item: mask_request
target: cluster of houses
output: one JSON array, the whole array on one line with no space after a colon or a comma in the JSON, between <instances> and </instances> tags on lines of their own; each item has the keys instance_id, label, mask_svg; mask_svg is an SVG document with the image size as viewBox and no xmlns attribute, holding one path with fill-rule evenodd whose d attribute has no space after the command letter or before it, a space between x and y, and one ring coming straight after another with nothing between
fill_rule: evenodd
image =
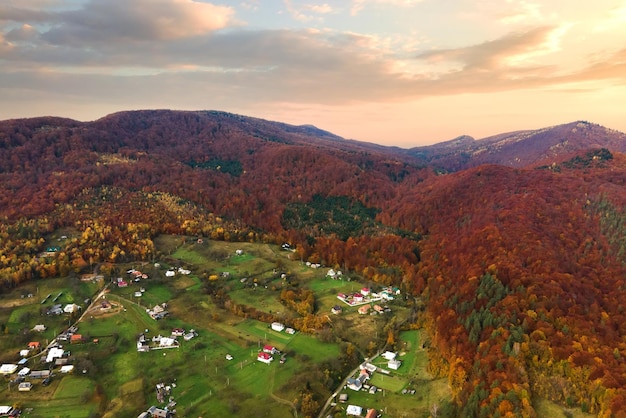
<instances>
[{"instance_id":1,"label":"cluster of houses","mask_svg":"<svg viewBox=\"0 0 626 418\"><path fill-rule=\"evenodd\" d=\"M45 386L49 384L53 375L53 370L58 367L58 372L65 374L73 372L74 366L69 364L70 358L70 352L63 349L62 345L55 341L46 349L41 357L41 363L45 363L47 368L40 370L33 370L28 366L29 358L40 352L42 348L40 342L36 341L32 341L28 343L27 347L19 352L21 359L17 364L4 364L0 365L0 374L10 379L8 385L17 385L18 391L23 392L30 392L34 385L33 382L37 380L41 380L41 384ZM12 409L4 412L0 416L10 416ZM74 336L76 329L71 332L67 332L62 335Z\"/></svg>"},{"instance_id":2,"label":"cluster of houses","mask_svg":"<svg viewBox=\"0 0 626 418\"><path fill-rule=\"evenodd\" d=\"M147 352L151 350L177 348L181 345L177 338L182 337L184 341L189 341L198 336L197 332L193 329L186 331L181 328L174 328L169 336L158 335L150 338L144 333L140 334L137 340L137 352Z\"/></svg>"},{"instance_id":3,"label":"cluster of houses","mask_svg":"<svg viewBox=\"0 0 626 418\"><path fill-rule=\"evenodd\" d=\"M258 352L257 360L266 364L270 364L274 360L273 355L280 355L280 351L273 346L269 345L265 345L262 350ZM284 355L280 359L280 364L284 363L286 359Z\"/></svg>"},{"instance_id":4,"label":"cluster of houses","mask_svg":"<svg viewBox=\"0 0 626 418\"><path fill-rule=\"evenodd\" d=\"M65 313L70 314L77 312L82 308L79 305L72 303L67 305L59 304L55 304L51 306L46 309L46 315L61 315Z\"/></svg>"},{"instance_id":5,"label":"cluster of houses","mask_svg":"<svg viewBox=\"0 0 626 418\"><path fill-rule=\"evenodd\" d=\"M147 314L154 320L158 320L162 319L170 313L166 310L167 308L167 303L161 303L163 304L158 304L151 308L146 309Z\"/></svg>"}]
</instances>

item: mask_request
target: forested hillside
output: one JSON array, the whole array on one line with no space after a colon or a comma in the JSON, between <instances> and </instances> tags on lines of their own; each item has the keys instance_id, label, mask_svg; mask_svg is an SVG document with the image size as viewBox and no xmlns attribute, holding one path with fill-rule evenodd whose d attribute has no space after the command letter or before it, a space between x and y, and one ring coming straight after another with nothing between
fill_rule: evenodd
<instances>
[{"instance_id":1,"label":"forested hillside","mask_svg":"<svg viewBox=\"0 0 626 418\"><path fill-rule=\"evenodd\" d=\"M160 234L170 233L232 241L290 242L300 259L353 271L378 284L394 284L425 301L424 321L432 338L431 371L448 376L461 416L535 416L530 398L535 394L603 416L624 416L626 409L626 284L626 212L626 157L592 136L603 129L589 129L581 137L569 127L554 131L569 144L542 164L525 154L533 164L516 168L506 167L504 160L444 175L435 162L446 155L431 155L427 159L396 149L345 140L311 126L298 127L220 112L137 111L114 114L94 122L80 122L52 117L0 122L0 278L4 287L27 281L82 273L101 263L154 259L154 238ZM61 244L49 242L51 232L70 227L77 235ZM524 148L522 138L505 158L513 158L512 150ZM534 134L532 150L541 142Z\"/></svg>"}]
</instances>

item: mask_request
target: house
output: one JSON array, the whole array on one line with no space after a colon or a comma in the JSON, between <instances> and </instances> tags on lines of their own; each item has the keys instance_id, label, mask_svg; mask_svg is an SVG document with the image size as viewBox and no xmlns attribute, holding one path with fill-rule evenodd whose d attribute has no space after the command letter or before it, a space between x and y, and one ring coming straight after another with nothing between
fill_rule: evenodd
<instances>
[{"instance_id":1,"label":"house","mask_svg":"<svg viewBox=\"0 0 626 418\"><path fill-rule=\"evenodd\" d=\"M265 345L263 348L263 352L265 353L272 354L280 353L279 352L274 346L269 345Z\"/></svg>"},{"instance_id":2,"label":"house","mask_svg":"<svg viewBox=\"0 0 626 418\"><path fill-rule=\"evenodd\" d=\"M83 341L82 335L80 334L72 334L70 338L70 343L73 344L82 343Z\"/></svg>"},{"instance_id":3,"label":"house","mask_svg":"<svg viewBox=\"0 0 626 418\"><path fill-rule=\"evenodd\" d=\"M22 349L24 350L20 350L19 355L22 357L26 357L30 354L30 350L26 349Z\"/></svg>"},{"instance_id":4,"label":"house","mask_svg":"<svg viewBox=\"0 0 626 418\"><path fill-rule=\"evenodd\" d=\"M61 348L54 347L49 350L46 358L46 362L49 363L53 361L57 358L59 358L63 357L64 352L65 351Z\"/></svg>"},{"instance_id":5,"label":"house","mask_svg":"<svg viewBox=\"0 0 626 418\"><path fill-rule=\"evenodd\" d=\"M134 293L134 297L138 298L142 296L142 292L138 291L137 291L135 292Z\"/></svg>"},{"instance_id":6,"label":"house","mask_svg":"<svg viewBox=\"0 0 626 418\"><path fill-rule=\"evenodd\" d=\"M22 392L25 391L29 391L31 390L33 385L32 384L31 382L21 382L18 387L18 391Z\"/></svg>"},{"instance_id":7,"label":"house","mask_svg":"<svg viewBox=\"0 0 626 418\"><path fill-rule=\"evenodd\" d=\"M18 376L27 376L30 372L30 368L26 367L24 367L18 372Z\"/></svg>"},{"instance_id":8,"label":"house","mask_svg":"<svg viewBox=\"0 0 626 418\"><path fill-rule=\"evenodd\" d=\"M292 328L287 328L286 327L285 332L290 335L293 335L297 332Z\"/></svg>"},{"instance_id":9,"label":"house","mask_svg":"<svg viewBox=\"0 0 626 418\"><path fill-rule=\"evenodd\" d=\"M36 371L31 371L30 376L33 379L44 379L50 376L51 375L51 371L49 370L38 370Z\"/></svg>"},{"instance_id":10,"label":"house","mask_svg":"<svg viewBox=\"0 0 626 418\"><path fill-rule=\"evenodd\" d=\"M386 360L392 360L396 358L396 353L388 351L385 351L381 356Z\"/></svg>"},{"instance_id":11,"label":"house","mask_svg":"<svg viewBox=\"0 0 626 418\"><path fill-rule=\"evenodd\" d=\"M12 410L13 412L13 407L11 406L0 406L0 417L11 416Z\"/></svg>"},{"instance_id":12,"label":"house","mask_svg":"<svg viewBox=\"0 0 626 418\"><path fill-rule=\"evenodd\" d=\"M165 276L168 277L174 277L175 275L175 271L171 270L169 270L165 272Z\"/></svg>"},{"instance_id":13,"label":"house","mask_svg":"<svg viewBox=\"0 0 626 418\"><path fill-rule=\"evenodd\" d=\"M384 312L384 308L379 305L374 305L373 308L377 313L382 314Z\"/></svg>"},{"instance_id":14,"label":"house","mask_svg":"<svg viewBox=\"0 0 626 418\"><path fill-rule=\"evenodd\" d=\"M271 325L271 327L274 331L281 332L285 329L285 325L281 323L277 322L273 322Z\"/></svg>"},{"instance_id":15,"label":"house","mask_svg":"<svg viewBox=\"0 0 626 418\"><path fill-rule=\"evenodd\" d=\"M367 413L365 417L366 418L375 418L379 415L378 414L376 409L368 409Z\"/></svg>"},{"instance_id":16,"label":"house","mask_svg":"<svg viewBox=\"0 0 626 418\"><path fill-rule=\"evenodd\" d=\"M377 387L372 385L369 390L369 394L375 394L377 391Z\"/></svg>"},{"instance_id":17,"label":"house","mask_svg":"<svg viewBox=\"0 0 626 418\"><path fill-rule=\"evenodd\" d=\"M388 368L392 369L393 370L398 370L402 363L400 360L393 359L388 361Z\"/></svg>"},{"instance_id":18,"label":"house","mask_svg":"<svg viewBox=\"0 0 626 418\"><path fill-rule=\"evenodd\" d=\"M2 364L0 367L0 374L8 375L12 374L16 372L18 368L18 365L12 364Z\"/></svg>"},{"instance_id":19,"label":"house","mask_svg":"<svg viewBox=\"0 0 626 418\"><path fill-rule=\"evenodd\" d=\"M372 373L376 371L377 369L377 367L371 363L367 362L360 365L361 370L362 369L366 369L369 373Z\"/></svg>"},{"instance_id":20,"label":"house","mask_svg":"<svg viewBox=\"0 0 626 418\"><path fill-rule=\"evenodd\" d=\"M128 282L125 281L120 278L117 282L117 286L120 288L124 288L128 286Z\"/></svg>"},{"instance_id":21,"label":"house","mask_svg":"<svg viewBox=\"0 0 626 418\"><path fill-rule=\"evenodd\" d=\"M368 296L370 293L370 289L366 287L365 287L361 289L360 292L363 296Z\"/></svg>"},{"instance_id":22,"label":"house","mask_svg":"<svg viewBox=\"0 0 626 418\"><path fill-rule=\"evenodd\" d=\"M80 306L79 306L75 304L67 304L63 309L64 313L70 313L70 314L78 311L79 309L80 311Z\"/></svg>"},{"instance_id":23,"label":"house","mask_svg":"<svg viewBox=\"0 0 626 418\"><path fill-rule=\"evenodd\" d=\"M362 407L354 405L348 405L347 409L346 410L346 414L349 415L360 416L362 412Z\"/></svg>"},{"instance_id":24,"label":"house","mask_svg":"<svg viewBox=\"0 0 626 418\"><path fill-rule=\"evenodd\" d=\"M258 361L263 362L267 364L270 364L273 359L273 358L269 353L265 352L259 352L257 359Z\"/></svg>"},{"instance_id":25,"label":"house","mask_svg":"<svg viewBox=\"0 0 626 418\"><path fill-rule=\"evenodd\" d=\"M358 308L358 313L364 315L368 313L370 306L368 305L364 305Z\"/></svg>"},{"instance_id":26,"label":"house","mask_svg":"<svg viewBox=\"0 0 626 418\"><path fill-rule=\"evenodd\" d=\"M347 387L355 391L360 391L362 387L362 382L358 379L349 378L347 381Z\"/></svg>"},{"instance_id":27,"label":"house","mask_svg":"<svg viewBox=\"0 0 626 418\"><path fill-rule=\"evenodd\" d=\"M343 403L347 402L348 398L348 394L344 393L343 393L339 395L339 402Z\"/></svg>"},{"instance_id":28,"label":"house","mask_svg":"<svg viewBox=\"0 0 626 418\"><path fill-rule=\"evenodd\" d=\"M44 332L46 330L46 326L42 324L36 324L32 329L32 331L37 332Z\"/></svg>"},{"instance_id":29,"label":"house","mask_svg":"<svg viewBox=\"0 0 626 418\"><path fill-rule=\"evenodd\" d=\"M183 337L183 338L185 341L189 341L194 338L198 335L196 331L195 333L195 330L190 330L190 332L185 334Z\"/></svg>"},{"instance_id":30,"label":"house","mask_svg":"<svg viewBox=\"0 0 626 418\"><path fill-rule=\"evenodd\" d=\"M173 347L178 345L176 339L167 337L160 337L158 341L159 343L159 347L163 347L164 348L169 347Z\"/></svg>"},{"instance_id":31,"label":"house","mask_svg":"<svg viewBox=\"0 0 626 418\"><path fill-rule=\"evenodd\" d=\"M335 305L331 310L332 313L336 315L342 313L342 307L338 305Z\"/></svg>"},{"instance_id":32,"label":"house","mask_svg":"<svg viewBox=\"0 0 626 418\"><path fill-rule=\"evenodd\" d=\"M184 270L181 266L178 270L179 273L184 275L188 275L192 272L189 270L185 269Z\"/></svg>"},{"instance_id":33,"label":"house","mask_svg":"<svg viewBox=\"0 0 626 418\"><path fill-rule=\"evenodd\" d=\"M186 335L185 334L185 330L182 328L174 328L172 331L171 335L174 337L178 337Z\"/></svg>"},{"instance_id":34,"label":"house","mask_svg":"<svg viewBox=\"0 0 626 418\"><path fill-rule=\"evenodd\" d=\"M352 299L353 303L362 303L364 299L363 295L359 293L355 293Z\"/></svg>"},{"instance_id":35,"label":"house","mask_svg":"<svg viewBox=\"0 0 626 418\"><path fill-rule=\"evenodd\" d=\"M64 374L70 373L73 371L74 367L73 365L65 365L61 367L60 372Z\"/></svg>"},{"instance_id":36,"label":"house","mask_svg":"<svg viewBox=\"0 0 626 418\"><path fill-rule=\"evenodd\" d=\"M343 293L338 293L337 298L341 300L345 300L347 296Z\"/></svg>"}]
</instances>

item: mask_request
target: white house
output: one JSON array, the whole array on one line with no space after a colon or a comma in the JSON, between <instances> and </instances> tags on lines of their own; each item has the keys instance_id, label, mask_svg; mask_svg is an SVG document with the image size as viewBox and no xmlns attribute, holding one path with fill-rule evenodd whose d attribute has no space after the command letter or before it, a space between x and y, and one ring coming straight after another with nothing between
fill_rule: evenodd
<instances>
[{"instance_id":1,"label":"white house","mask_svg":"<svg viewBox=\"0 0 626 418\"><path fill-rule=\"evenodd\" d=\"M4 374L6 375L14 373L18 368L18 365L12 364L2 364L0 367L0 374Z\"/></svg>"},{"instance_id":2,"label":"white house","mask_svg":"<svg viewBox=\"0 0 626 418\"><path fill-rule=\"evenodd\" d=\"M393 359L388 361L388 368L392 369L393 370L398 370L402 363L400 360Z\"/></svg>"},{"instance_id":3,"label":"white house","mask_svg":"<svg viewBox=\"0 0 626 418\"><path fill-rule=\"evenodd\" d=\"M389 361L390 360L392 360L396 358L396 353L388 351L385 351L381 356L385 359Z\"/></svg>"},{"instance_id":4,"label":"white house","mask_svg":"<svg viewBox=\"0 0 626 418\"><path fill-rule=\"evenodd\" d=\"M74 367L74 365L65 365L61 367L60 372L65 374L70 373L73 371Z\"/></svg>"},{"instance_id":5,"label":"white house","mask_svg":"<svg viewBox=\"0 0 626 418\"><path fill-rule=\"evenodd\" d=\"M171 277L175 276L175 271L171 270L169 270L165 272L165 276L167 277Z\"/></svg>"},{"instance_id":6,"label":"white house","mask_svg":"<svg viewBox=\"0 0 626 418\"><path fill-rule=\"evenodd\" d=\"M54 347L49 350L46 358L46 362L49 363L53 361L57 358L59 358L63 357L64 351L62 348L58 348Z\"/></svg>"},{"instance_id":7,"label":"white house","mask_svg":"<svg viewBox=\"0 0 626 418\"><path fill-rule=\"evenodd\" d=\"M26 367L24 367L18 372L18 376L27 376L30 372L30 368Z\"/></svg>"},{"instance_id":8,"label":"white house","mask_svg":"<svg viewBox=\"0 0 626 418\"><path fill-rule=\"evenodd\" d=\"M346 410L346 414L349 415L360 416L362 412L362 407L354 405L348 405L347 409Z\"/></svg>"},{"instance_id":9,"label":"white house","mask_svg":"<svg viewBox=\"0 0 626 418\"><path fill-rule=\"evenodd\" d=\"M271 327L274 331L281 332L285 329L285 325L281 323L277 322L273 322L271 325Z\"/></svg>"},{"instance_id":10,"label":"white house","mask_svg":"<svg viewBox=\"0 0 626 418\"><path fill-rule=\"evenodd\" d=\"M81 308L78 305L74 304L68 304L64 307L63 311L66 313L72 313L77 311Z\"/></svg>"}]
</instances>

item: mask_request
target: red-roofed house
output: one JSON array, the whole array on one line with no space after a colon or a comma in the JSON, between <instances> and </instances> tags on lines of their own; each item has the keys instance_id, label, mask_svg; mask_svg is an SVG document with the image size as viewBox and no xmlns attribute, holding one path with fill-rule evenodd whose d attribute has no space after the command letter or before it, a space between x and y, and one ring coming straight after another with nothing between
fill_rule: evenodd
<instances>
[{"instance_id":1,"label":"red-roofed house","mask_svg":"<svg viewBox=\"0 0 626 418\"><path fill-rule=\"evenodd\" d=\"M360 293L364 296L368 296L370 293L370 289L365 287L361 289Z\"/></svg>"},{"instance_id":2,"label":"red-roofed house","mask_svg":"<svg viewBox=\"0 0 626 418\"><path fill-rule=\"evenodd\" d=\"M269 353L263 352L259 352L257 359L258 361L263 362L267 364L270 364L272 360L273 362L273 358Z\"/></svg>"},{"instance_id":3,"label":"red-roofed house","mask_svg":"<svg viewBox=\"0 0 626 418\"><path fill-rule=\"evenodd\" d=\"M40 347L40 342L34 341L28 343L28 348L34 350L38 350Z\"/></svg>"},{"instance_id":4,"label":"red-roofed house","mask_svg":"<svg viewBox=\"0 0 626 418\"><path fill-rule=\"evenodd\" d=\"M70 342L71 344L80 343L82 342L82 335L80 334L72 334L70 338Z\"/></svg>"},{"instance_id":5,"label":"red-roofed house","mask_svg":"<svg viewBox=\"0 0 626 418\"><path fill-rule=\"evenodd\" d=\"M263 352L265 353L274 354L275 354L279 351L273 346L269 345L265 345L263 348Z\"/></svg>"}]
</instances>

